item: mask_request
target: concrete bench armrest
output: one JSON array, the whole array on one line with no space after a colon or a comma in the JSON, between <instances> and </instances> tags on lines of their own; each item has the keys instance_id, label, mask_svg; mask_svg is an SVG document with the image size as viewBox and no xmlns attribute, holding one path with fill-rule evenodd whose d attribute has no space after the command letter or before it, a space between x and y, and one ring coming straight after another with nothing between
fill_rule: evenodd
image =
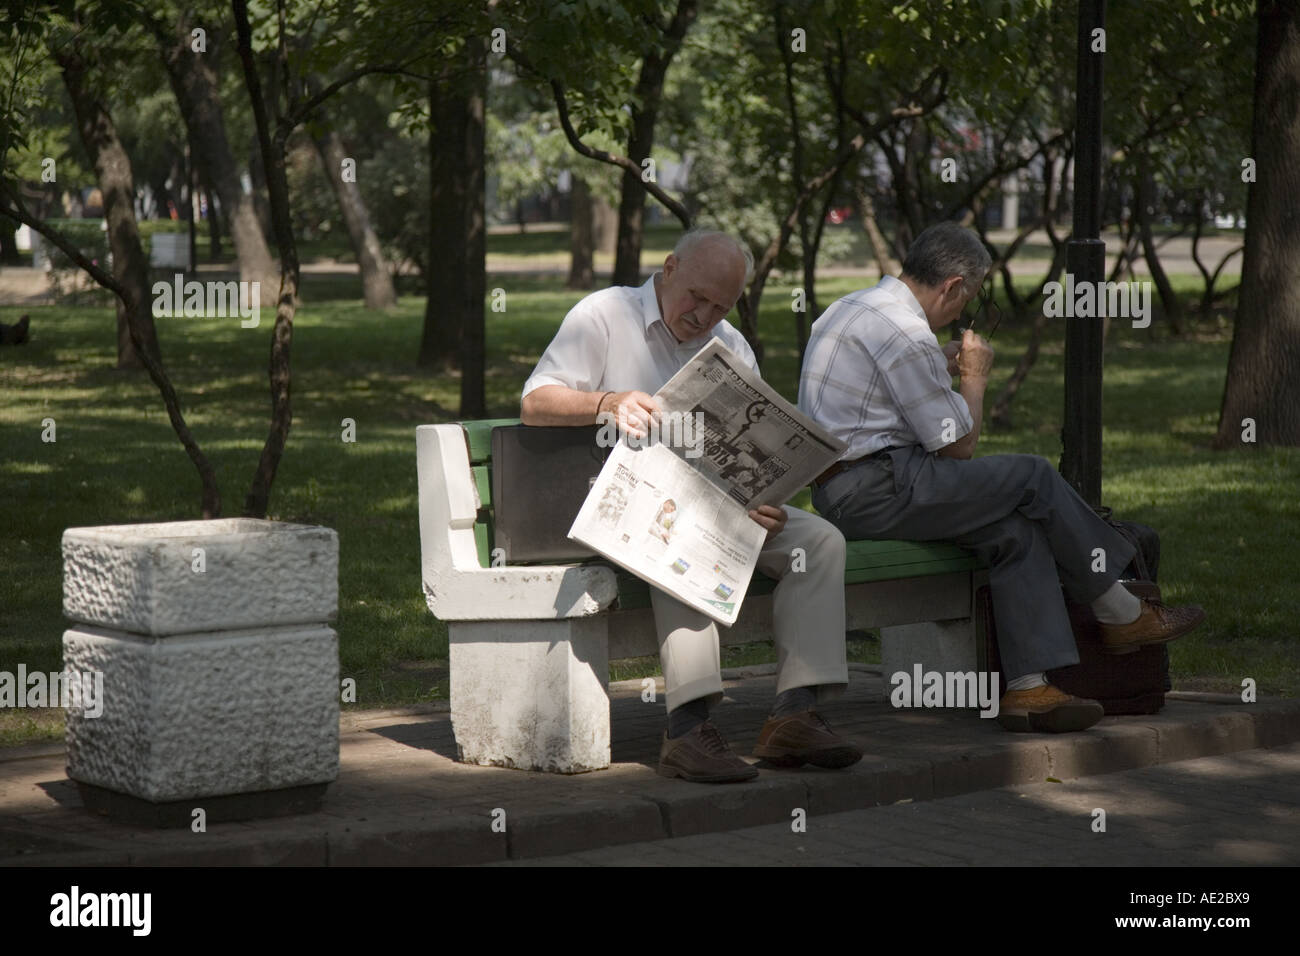
<instances>
[{"instance_id":1,"label":"concrete bench armrest","mask_svg":"<svg viewBox=\"0 0 1300 956\"><path fill-rule=\"evenodd\" d=\"M480 567L474 529L480 504L462 427L452 424L420 426L416 428L419 512L423 588L430 611L440 620L518 620L560 619L593 615L607 609L618 596L614 570L604 566L524 566Z\"/></svg>"}]
</instances>

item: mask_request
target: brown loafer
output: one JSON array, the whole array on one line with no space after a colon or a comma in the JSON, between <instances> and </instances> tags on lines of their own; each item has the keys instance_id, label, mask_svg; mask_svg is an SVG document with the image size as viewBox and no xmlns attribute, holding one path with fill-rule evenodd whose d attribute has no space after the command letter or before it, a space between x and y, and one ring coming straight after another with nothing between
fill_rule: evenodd
<instances>
[{"instance_id":1,"label":"brown loafer","mask_svg":"<svg viewBox=\"0 0 1300 956\"><path fill-rule=\"evenodd\" d=\"M1141 614L1134 622L1122 625L1100 625L1104 653L1115 655L1132 653L1144 646L1169 642L1191 631L1205 620L1205 613L1201 607L1194 605L1171 607L1158 601L1143 599Z\"/></svg>"},{"instance_id":2,"label":"brown loafer","mask_svg":"<svg viewBox=\"0 0 1300 956\"><path fill-rule=\"evenodd\" d=\"M1084 730L1099 721L1105 713L1100 702L1068 695L1050 683L1030 690L1008 691L1000 700L997 720L1005 729L1015 732L1039 732L1060 733Z\"/></svg>"},{"instance_id":3,"label":"brown loafer","mask_svg":"<svg viewBox=\"0 0 1300 956\"><path fill-rule=\"evenodd\" d=\"M814 710L777 717L769 717L763 727L753 754L778 767L796 767L808 763L822 768L835 769L846 767L862 759L863 751L843 737L835 733L824 719Z\"/></svg>"},{"instance_id":4,"label":"brown loafer","mask_svg":"<svg viewBox=\"0 0 1300 956\"><path fill-rule=\"evenodd\" d=\"M665 732L662 742L660 760L657 772L664 777L679 777L690 782L713 783L744 782L756 778L759 774L758 769L745 761L733 752L712 721L707 720L680 738L670 739Z\"/></svg>"}]
</instances>

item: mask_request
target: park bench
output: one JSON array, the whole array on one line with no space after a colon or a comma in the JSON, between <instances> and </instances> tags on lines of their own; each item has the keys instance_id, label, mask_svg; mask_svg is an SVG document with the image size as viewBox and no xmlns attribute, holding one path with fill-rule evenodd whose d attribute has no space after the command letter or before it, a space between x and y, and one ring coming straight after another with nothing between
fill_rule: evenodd
<instances>
[{"instance_id":1,"label":"park bench","mask_svg":"<svg viewBox=\"0 0 1300 956\"><path fill-rule=\"evenodd\" d=\"M648 584L616 567L596 561L559 565L492 565L493 533L491 430L519 422L505 418L417 427L417 467L423 589L430 612L448 625L451 716L460 759L470 763L569 773L605 768L610 762L608 661L658 653ZM848 543L845 577L848 628L881 630L883 672L911 671L917 661L927 670L973 671L983 662L987 572L978 557L946 542L852 541ZM773 580L756 572L736 625L718 630L722 646L771 639Z\"/></svg>"}]
</instances>

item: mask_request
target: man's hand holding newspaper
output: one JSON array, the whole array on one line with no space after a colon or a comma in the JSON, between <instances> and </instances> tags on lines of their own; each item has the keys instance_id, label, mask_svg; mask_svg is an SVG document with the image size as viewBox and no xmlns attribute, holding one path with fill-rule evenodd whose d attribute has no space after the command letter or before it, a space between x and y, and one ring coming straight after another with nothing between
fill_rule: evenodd
<instances>
[{"instance_id":1,"label":"man's hand holding newspaper","mask_svg":"<svg viewBox=\"0 0 1300 956\"><path fill-rule=\"evenodd\" d=\"M780 506L838 458L845 447L769 387L717 339L710 341L653 397L641 392L612 393L600 402L601 441L615 446L568 534L631 572L726 625L734 624L763 545L783 529L787 517Z\"/></svg>"}]
</instances>

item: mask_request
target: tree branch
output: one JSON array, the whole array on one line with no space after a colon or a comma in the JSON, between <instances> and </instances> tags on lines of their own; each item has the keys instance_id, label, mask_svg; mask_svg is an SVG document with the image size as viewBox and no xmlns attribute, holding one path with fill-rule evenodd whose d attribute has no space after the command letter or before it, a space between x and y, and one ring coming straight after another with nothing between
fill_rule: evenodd
<instances>
[{"instance_id":1,"label":"tree branch","mask_svg":"<svg viewBox=\"0 0 1300 956\"><path fill-rule=\"evenodd\" d=\"M572 148L580 154L590 159L619 167L639 176L643 171L631 159L584 144L572 125L563 88L557 80L551 80L550 84L562 128ZM683 204L669 195L655 181L643 182L646 190L664 205L681 223L684 229L690 229L692 217Z\"/></svg>"}]
</instances>

